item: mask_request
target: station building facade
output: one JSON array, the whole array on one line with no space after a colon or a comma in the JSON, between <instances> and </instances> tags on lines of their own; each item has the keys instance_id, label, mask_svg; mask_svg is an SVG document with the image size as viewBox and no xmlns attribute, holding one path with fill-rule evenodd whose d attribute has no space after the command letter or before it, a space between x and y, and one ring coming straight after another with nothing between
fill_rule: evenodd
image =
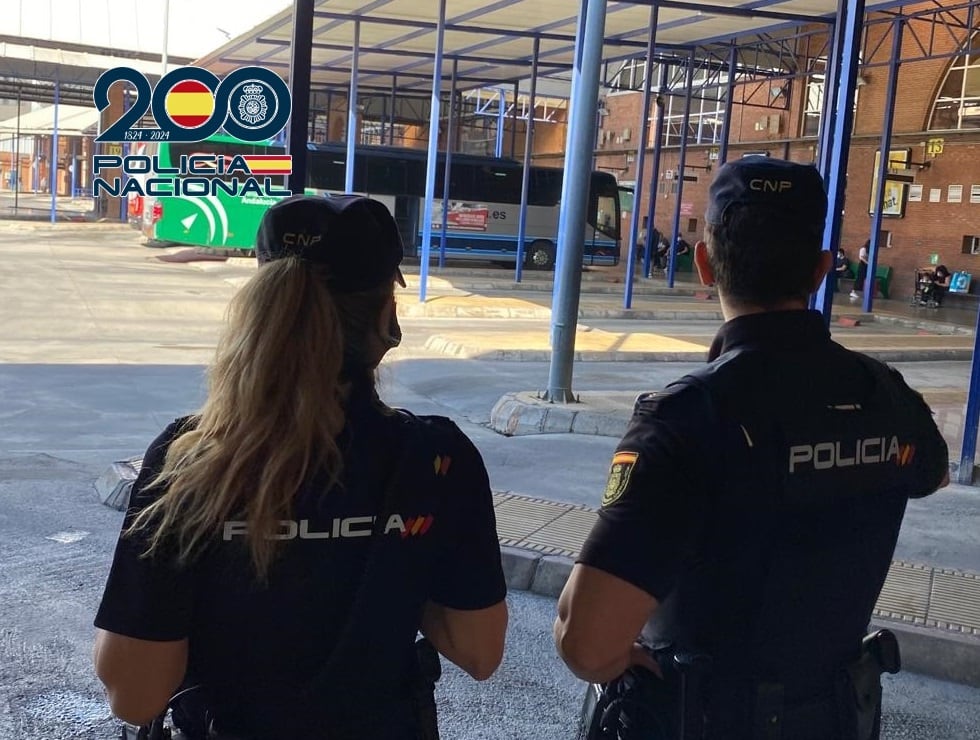
<instances>
[{"instance_id":1,"label":"station building facade","mask_svg":"<svg viewBox=\"0 0 980 740\"><path fill-rule=\"evenodd\" d=\"M972 273L975 294L980 276L980 31L959 29L958 35L925 19L906 23L897 83L889 161L892 178L886 178L886 195L878 264L892 267L891 297L906 297L913 293L916 268L943 263L951 270ZM826 47L823 32L799 38L798 68L809 72L789 79L739 78L734 91L728 159L758 152L803 163L816 163L820 112L823 101L823 60L815 54ZM670 234L679 190L681 206L680 235L691 242L701 237L708 189L716 167L725 103L696 90L688 125L687 168L679 172L680 134L684 101L682 89L678 95L667 95L662 108L651 106L653 123L659 114L666 116L660 172L656 187L655 227ZM852 260L871 233L876 166L886 105L891 49L891 23L866 26L863 48L871 51L860 67L848 168L842 244ZM630 89L630 77L643 79L643 62L622 68L617 82L601 104L595 159L597 168L614 172L621 181L635 183L637 142L642 106L642 92ZM640 214L646 214L652 174L651 150L655 127L650 126ZM926 46L935 58L923 58ZM629 214L623 213L626 234Z\"/></svg>"}]
</instances>

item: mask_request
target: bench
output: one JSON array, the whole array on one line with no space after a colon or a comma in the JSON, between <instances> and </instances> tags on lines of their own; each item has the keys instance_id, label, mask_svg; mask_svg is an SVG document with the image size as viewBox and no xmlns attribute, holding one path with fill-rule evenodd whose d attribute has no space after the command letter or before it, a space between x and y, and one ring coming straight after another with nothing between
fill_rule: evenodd
<instances>
[{"instance_id":1,"label":"bench","mask_svg":"<svg viewBox=\"0 0 980 740\"><path fill-rule=\"evenodd\" d=\"M889 298L890 294L890 285L893 274L893 269L889 266L879 264L876 269L875 278L878 293L884 298ZM839 282L847 280L855 281L857 276L857 262L849 262L848 268L844 275Z\"/></svg>"},{"instance_id":2,"label":"bench","mask_svg":"<svg viewBox=\"0 0 980 740\"><path fill-rule=\"evenodd\" d=\"M682 254L677 254L675 257L675 272L693 272L693 248L686 253Z\"/></svg>"}]
</instances>

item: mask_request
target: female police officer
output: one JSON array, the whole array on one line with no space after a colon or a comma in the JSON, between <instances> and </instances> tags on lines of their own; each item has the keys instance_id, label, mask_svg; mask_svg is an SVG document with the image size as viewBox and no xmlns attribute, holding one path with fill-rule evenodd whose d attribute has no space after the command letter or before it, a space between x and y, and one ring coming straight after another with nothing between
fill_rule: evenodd
<instances>
[{"instance_id":1,"label":"female police officer","mask_svg":"<svg viewBox=\"0 0 980 740\"><path fill-rule=\"evenodd\" d=\"M269 208L258 231L258 273L232 300L229 323L210 373L208 398L198 414L172 423L149 447L132 495L98 616L94 661L116 716L143 725L162 711L175 691L188 689L186 705L175 706L175 720L188 735L243 738L417 738L421 731L413 698L418 682L415 640L420 629L440 653L481 681L500 665L507 619L504 584L487 473L477 450L449 419L396 412L382 404L375 391L374 371L386 352L400 341L393 291L403 250L395 224L384 204L354 195L328 199L296 196Z\"/></svg>"}]
</instances>

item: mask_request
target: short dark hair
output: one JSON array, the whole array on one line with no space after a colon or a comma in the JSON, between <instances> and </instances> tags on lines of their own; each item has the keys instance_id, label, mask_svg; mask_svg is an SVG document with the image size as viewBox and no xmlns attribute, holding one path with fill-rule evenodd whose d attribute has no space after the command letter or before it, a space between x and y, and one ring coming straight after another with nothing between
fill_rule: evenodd
<instances>
[{"instance_id":1,"label":"short dark hair","mask_svg":"<svg viewBox=\"0 0 980 740\"><path fill-rule=\"evenodd\" d=\"M823 228L802 224L791 213L767 205L746 204L730 207L721 224L706 226L705 234L710 265L720 291L727 297L737 302L766 307L790 299L807 298L811 291L813 278L822 248Z\"/></svg>"}]
</instances>

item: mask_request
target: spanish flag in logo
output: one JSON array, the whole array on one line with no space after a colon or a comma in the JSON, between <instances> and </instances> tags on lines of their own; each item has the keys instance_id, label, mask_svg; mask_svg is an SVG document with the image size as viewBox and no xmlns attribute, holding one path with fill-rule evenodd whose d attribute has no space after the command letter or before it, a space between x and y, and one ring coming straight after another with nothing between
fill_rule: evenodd
<instances>
[{"instance_id":1,"label":"spanish flag in logo","mask_svg":"<svg viewBox=\"0 0 980 740\"><path fill-rule=\"evenodd\" d=\"M243 158L247 164L252 175L287 175L291 174L291 155L244 155Z\"/></svg>"},{"instance_id":2,"label":"spanish flag in logo","mask_svg":"<svg viewBox=\"0 0 980 740\"><path fill-rule=\"evenodd\" d=\"M167 94L165 100L165 108L168 115L175 124L183 128L196 128L206 123L215 111L215 102L213 94L203 83L193 80L185 80L174 85Z\"/></svg>"}]
</instances>

